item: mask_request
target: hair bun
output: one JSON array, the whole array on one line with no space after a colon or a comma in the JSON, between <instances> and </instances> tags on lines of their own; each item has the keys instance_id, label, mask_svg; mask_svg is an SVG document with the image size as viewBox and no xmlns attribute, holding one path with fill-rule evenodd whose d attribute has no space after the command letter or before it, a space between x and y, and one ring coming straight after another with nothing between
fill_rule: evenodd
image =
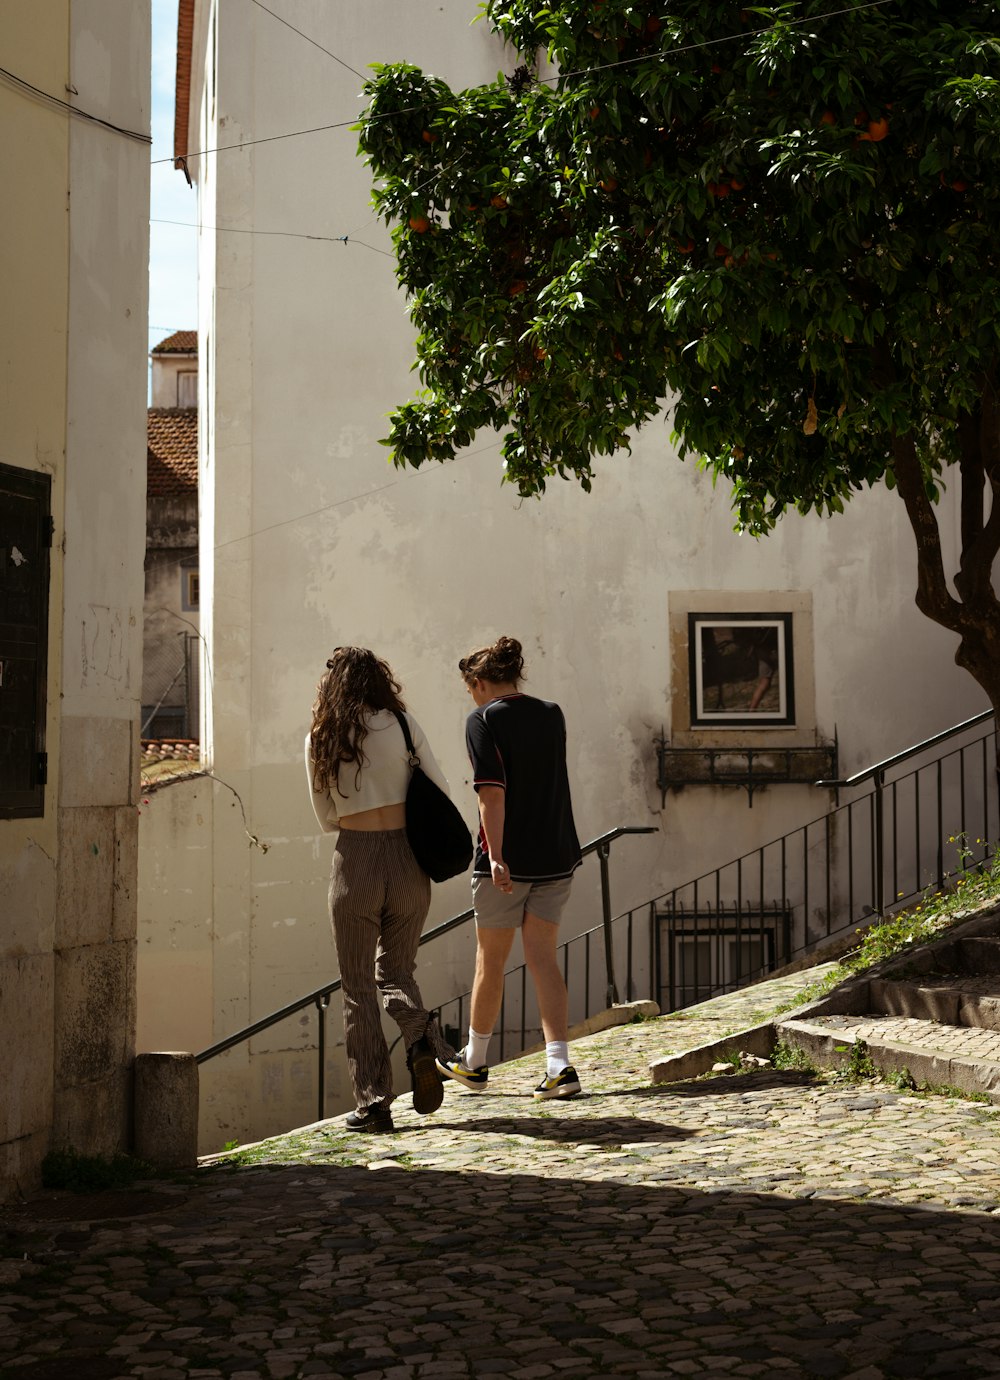
<instances>
[{"instance_id":1,"label":"hair bun","mask_svg":"<svg viewBox=\"0 0 1000 1380\"><path fill-rule=\"evenodd\" d=\"M468 685L479 678L496 683L516 683L523 678L524 670L521 642L502 634L492 645L478 649L459 662L459 670Z\"/></svg>"}]
</instances>

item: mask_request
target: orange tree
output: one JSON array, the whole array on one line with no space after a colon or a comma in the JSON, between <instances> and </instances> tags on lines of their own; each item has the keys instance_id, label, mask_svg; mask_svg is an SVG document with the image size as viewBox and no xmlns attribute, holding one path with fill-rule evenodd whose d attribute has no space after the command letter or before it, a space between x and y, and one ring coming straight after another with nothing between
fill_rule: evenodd
<instances>
[{"instance_id":1,"label":"orange tree","mask_svg":"<svg viewBox=\"0 0 1000 1380\"><path fill-rule=\"evenodd\" d=\"M595 460L629 446L629 434L669 405L680 450L731 483L736 520L742 529L765 534L787 508L836 513L850 497L881 481L898 491L916 537L920 610L959 635L958 657L1000 709L1000 607L991 582L1000 533L1000 5L982 0L805 0L762 7L709 0L487 0L484 16L520 55L494 84L458 91L406 64L375 67L360 128L361 150L374 172L376 206L392 224L400 279L410 297L422 393L393 412L387 444L397 465L452 458L483 426L503 430L504 477L526 495L540 494L553 474L591 486ZM961 485L961 561L946 573L934 504L952 475Z\"/></svg>"}]
</instances>

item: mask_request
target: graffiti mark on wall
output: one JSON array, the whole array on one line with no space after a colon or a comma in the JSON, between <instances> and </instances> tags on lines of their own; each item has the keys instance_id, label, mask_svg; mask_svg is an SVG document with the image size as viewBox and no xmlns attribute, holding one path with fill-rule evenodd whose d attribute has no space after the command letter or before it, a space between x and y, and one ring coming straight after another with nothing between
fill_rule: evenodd
<instances>
[{"instance_id":1,"label":"graffiti mark on wall","mask_svg":"<svg viewBox=\"0 0 1000 1380\"><path fill-rule=\"evenodd\" d=\"M124 610L98 605L90 605L81 625L81 688L94 689L110 685L127 685L129 676Z\"/></svg>"}]
</instances>

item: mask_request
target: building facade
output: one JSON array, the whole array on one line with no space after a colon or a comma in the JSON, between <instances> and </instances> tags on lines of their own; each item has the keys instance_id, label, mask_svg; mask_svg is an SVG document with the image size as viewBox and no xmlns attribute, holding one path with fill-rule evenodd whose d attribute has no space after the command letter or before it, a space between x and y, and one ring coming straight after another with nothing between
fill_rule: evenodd
<instances>
[{"instance_id":1,"label":"building facade","mask_svg":"<svg viewBox=\"0 0 1000 1380\"><path fill-rule=\"evenodd\" d=\"M147 419L146 583L143 616L143 665L141 738L150 745L167 742L191 744L197 741L200 714L198 685L200 588L198 558L198 476L197 337L194 331L178 331L150 351L152 403Z\"/></svg>"},{"instance_id":2,"label":"building facade","mask_svg":"<svg viewBox=\"0 0 1000 1380\"><path fill-rule=\"evenodd\" d=\"M5 342L0 350L0 952L0 1036L6 1069L0 1084L0 1197L37 1184L41 1160L50 1147L103 1155L128 1146L135 1022L136 848L145 476L144 452L148 234L150 25L148 6L125 0L52 0L42 23L31 0L13 0L0 10L0 41L7 73L0 80L4 184L13 189L0 229L4 271L0 293Z\"/></svg>"},{"instance_id":3,"label":"building facade","mask_svg":"<svg viewBox=\"0 0 1000 1380\"><path fill-rule=\"evenodd\" d=\"M210 902L196 906L188 933L150 941L201 954L210 968L188 1028L219 1038L306 992L337 970L325 905L332 841L315 834L300 755L315 687L330 648L350 641L373 647L395 667L471 825L476 817L462 730L468 703L455 667L460 656L504 631L524 642L529 692L560 701L566 713L575 808L583 840L618 825L657 825L657 834L617 844L611 867L615 910L637 903L826 811L833 796L806 783L772 786L752 799L737 785L688 784L662 793L657 783L659 747L814 748L839 742L841 768L858 768L982 707L982 693L953 665L954 639L916 612L913 540L896 496L876 490L833 521L789 516L765 542L736 536L725 493L675 456L667 417L637 435L631 458L601 462L591 496L557 483L540 503L522 501L500 482L499 438L486 434L452 463L415 472L392 471L379 444L390 408L412 395L413 342L386 232L370 213L370 181L349 126L361 107L359 76L371 62L410 61L460 87L490 80L515 60L476 18L475 0L449 5L372 0L349 9L296 0L285 16L316 44L238 0L181 0L176 153L198 186L202 629L207 647L202 748L215 774L239 795L255 848L216 789L216 826L197 842ZM304 1016L203 1068L205 1124L219 1140L267 1132L292 1108L311 1118L315 1025ZM432 1001L443 1001L470 986L471 939L463 933L422 953L422 980ZM600 895L596 869L587 864L577 884L568 933L597 922ZM462 880L435 889L431 923L465 908L469 896ZM954 550L955 514L943 510L945 546ZM193 829L193 813L172 808L173 828Z\"/></svg>"}]
</instances>

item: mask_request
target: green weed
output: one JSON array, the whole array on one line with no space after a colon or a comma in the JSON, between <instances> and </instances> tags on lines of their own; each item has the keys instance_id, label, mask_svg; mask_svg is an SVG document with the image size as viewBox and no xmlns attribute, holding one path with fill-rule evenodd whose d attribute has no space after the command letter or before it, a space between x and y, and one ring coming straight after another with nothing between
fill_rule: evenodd
<instances>
[{"instance_id":1,"label":"green weed","mask_svg":"<svg viewBox=\"0 0 1000 1380\"><path fill-rule=\"evenodd\" d=\"M819 1072L805 1051L797 1046L779 1040L771 1057L772 1066L779 1070L790 1070L813 1073Z\"/></svg>"},{"instance_id":2,"label":"green weed","mask_svg":"<svg viewBox=\"0 0 1000 1380\"><path fill-rule=\"evenodd\" d=\"M1000 894L1000 852L994 851L992 858L969 866L973 852L963 833L948 839L957 845L960 866L952 875L952 885L946 890L932 892L928 889L917 904L879 922L867 930L858 948L842 960L841 966L850 974L858 973L894 956L910 946L934 939L953 922Z\"/></svg>"},{"instance_id":3,"label":"green weed","mask_svg":"<svg viewBox=\"0 0 1000 1380\"><path fill-rule=\"evenodd\" d=\"M837 1053L848 1055L846 1065L841 1072L849 1079L853 1081L869 1080L877 1077L879 1072L871 1058L867 1042L859 1039L848 1045L835 1046Z\"/></svg>"},{"instance_id":4,"label":"green weed","mask_svg":"<svg viewBox=\"0 0 1000 1380\"><path fill-rule=\"evenodd\" d=\"M937 1096L943 1096L990 1106L994 1105L989 1095L985 1093L976 1091L968 1092L952 1085L924 1083L915 1089L918 1095Z\"/></svg>"},{"instance_id":5,"label":"green weed","mask_svg":"<svg viewBox=\"0 0 1000 1380\"><path fill-rule=\"evenodd\" d=\"M835 968L807 985L796 994L786 999L770 1010L770 1016L776 1016L803 1005L816 1001L844 981L851 974L839 963Z\"/></svg>"}]
</instances>

